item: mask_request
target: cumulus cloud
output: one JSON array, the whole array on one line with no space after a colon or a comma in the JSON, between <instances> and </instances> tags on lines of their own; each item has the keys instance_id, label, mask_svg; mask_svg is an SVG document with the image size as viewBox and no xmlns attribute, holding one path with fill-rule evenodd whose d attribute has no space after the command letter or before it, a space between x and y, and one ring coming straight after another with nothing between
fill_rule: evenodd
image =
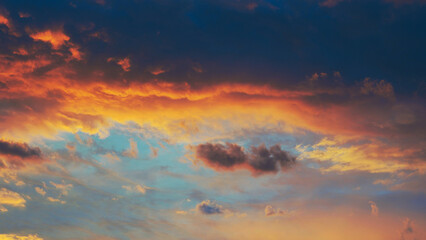
<instances>
[{"instance_id":1,"label":"cumulus cloud","mask_svg":"<svg viewBox=\"0 0 426 240\"><path fill-rule=\"evenodd\" d=\"M209 166L217 170L233 170L237 168L246 168L256 174L269 173L275 173L282 169L287 169L295 163L296 158L292 156L278 145L271 146L269 149L263 144L257 147L252 146L250 152L244 151L243 147L236 144L228 143L224 145L219 143L215 144L209 143L200 144L195 147L195 151L196 157L204 162Z\"/></svg>"},{"instance_id":2,"label":"cumulus cloud","mask_svg":"<svg viewBox=\"0 0 426 240\"><path fill-rule=\"evenodd\" d=\"M9 141L0 140L0 154L14 156L22 158L40 158L42 154L40 149L36 147L37 148L33 148L29 146L25 143L7 142Z\"/></svg>"},{"instance_id":3,"label":"cumulus cloud","mask_svg":"<svg viewBox=\"0 0 426 240\"><path fill-rule=\"evenodd\" d=\"M393 99L395 96L393 86L389 83L384 80L379 81L375 80L371 80L370 78L365 78L363 82L363 84L361 88L361 93L364 94L372 94L386 98Z\"/></svg>"},{"instance_id":4,"label":"cumulus cloud","mask_svg":"<svg viewBox=\"0 0 426 240\"><path fill-rule=\"evenodd\" d=\"M269 217L270 216L283 216L287 214L288 214L288 212L284 210L282 210L279 208L276 209L271 206L272 205L267 205L265 208L264 213L265 211L265 216Z\"/></svg>"},{"instance_id":5,"label":"cumulus cloud","mask_svg":"<svg viewBox=\"0 0 426 240\"><path fill-rule=\"evenodd\" d=\"M213 201L209 200L205 200L196 205L196 210L199 212L206 215L219 214L223 214L225 211L224 207L220 205Z\"/></svg>"},{"instance_id":6,"label":"cumulus cloud","mask_svg":"<svg viewBox=\"0 0 426 240\"><path fill-rule=\"evenodd\" d=\"M45 196L46 192L43 188L37 187L35 187L35 191L40 194L40 195Z\"/></svg>"},{"instance_id":7,"label":"cumulus cloud","mask_svg":"<svg viewBox=\"0 0 426 240\"><path fill-rule=\"evenodd\" d=\"M71 40L69 39L71 38L64 34L62 30L45 30L47 31L42 31L31 34L29 36L35 40L37 40L50 43L54 49L58 49L68 41Z\"/></svg>"}]
</instances>

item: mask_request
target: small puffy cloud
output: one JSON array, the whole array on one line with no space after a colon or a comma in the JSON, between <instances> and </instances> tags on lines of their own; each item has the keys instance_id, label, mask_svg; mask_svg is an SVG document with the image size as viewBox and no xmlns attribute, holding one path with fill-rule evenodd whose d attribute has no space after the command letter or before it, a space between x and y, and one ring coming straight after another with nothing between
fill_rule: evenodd
<instances>
[{"instance_id":1,"label":"small puffy cloud","mask_svg":"<svg viewBox=\"0 0 426 240\"><path fill-rule=\"evenodd\" d=\"M185 215L189 213L186 211L181 210L177 210L175 213L179 215Z\"/></svg>"},{"instance_id":2,"label":"small puffy cloud","mask_svg":"<svg viewBox=\"0 0 426 240\"><path fill-rule=\"evenodd\" d=\"M47 200L51 202L64 204L67 202L65 201L51 197L47 197Z\"/></svg>"},{"instance_id":3,"label":"small puffy cloud","mask_svg":"<svg viewBox=\"0 0 426 240\"><path fill-rule=\"evenodd\" d=\"M20 180L19 180L14 184L17 186L24 186L25 184L26 183Z\"/></svg>"},{"instance_id":4,"label":"small puffy cloud","mask_svg":"<svg viewBox=\"0 0 426 240\"><path fill-rule=\"evenodd\" d=\"M110 58L107 59L108 62L114 62L119 65L120 65L123 70L123 71L127 72L130 71L131 65L129 57L126 57L122 59Z\"/></svg>"},{"instance_id":5,"label":"small puffy cloud","mask_svg":"<svg viewBox=\"0 0 426 240\"><path fill-rule=\"evenodd\" d=\"M8 209L1 205L0 206L0 213L3 212L7 212L8 210Z\"/></svg>"},{"instance_id":6,"label":"small puffy cloud","mask_svg":"<svg viewBox=\"0 0 426 240\"><path fill-rule=\"evenodd\" d=\"M278 208L276 209L271 206L272 205L267 205L265 208L264 213L265 211L265 216L269 217L270 216L283 216L287 214L288 214L288 212L284 210L282 210Z\"/></svg>"},{"instance_id":7,"label":"small puffy cloud","mask_svg":"<svg viewBox=\"0 0 426 240\"><path fill-rule=\"evenodd\" d=\"M51 182L49 183L57 189L61 191L61 194L65 196L68 195L69 190L74 186L71 184L66 184L63 180L62 183L57 183L50 181Z\"/></svg>"},{"instance_id":8,"label":"small puffy cloud","mask_svg":"<svg viewBox=\"0 0 426 240\"><path fill-rule=\"evenodd\" d=\"M71 38L64 34L62 30L47 30L45 31L37 32L29 35L32 39L37 40L45 42L50 43L54 49L58 49L68 41L71 40L69 39Z\"/></svg>"},{"instance_id":9,"label":"small puffy cloud","mask_svg":"<svg viewBox=\"0 0 426 240\"><path fill-rule=\"evenodd\" d=\"M25 207L26 200L18 193L12 191L5 188L1 188L0 191L0 207L2 212L7 211L7 209L2 205L5 205L13 207Z\"/></svg>"},{"instance_id":10,"label":"small puffy cloud","mask_svg":"<svg viewBox=\"0 0 426 240\"><path fill-rule=\"evenodd\" d=\"M151 189L153 188L142 185L137 185L133 186L123 185L122 188L129 192L137 193L146 194L146 191Z\"/></svg>"},{"instance_id":11,"label":"small puffy cloud","mask_svg":"<svg viewBox=\"0 0 426 240\"><path fill-rule=\"evenodd\" d=\"M361 89L361 93L364 94L372 94L386 98L393 99L394 99L395 96L393 86L389 83L384 80L379 81L375 80L371 80L370 78L365 78L362 84Z\"/></svg>"},{"instance_id":12,"label":"small puffy cloud","mask_svg":"<svg viewBox=\"0 0 426 240\"><path fill-rule=\"evenodd\" d=\"M204 143L206 144L201 144L195 147L195 151L196 157L204 162L209 166L217 170L233 170L239 168L246 168L256 174L271 173L275 173L282 169L286 169L292 166L295 162L296 158L292 156L287 152L281 149L280 145L275 145L269 148L269 149L263 144L257 147L251 146L251 152L245 152L243 148L237 144L227 143L225 145L221 144Z\"/></svg>"},{"instance_id":13,"label":"small puffy cloud","mask_svg":"<svg viewBox=\"0 0 426 240\"><path fill-rule=\"evenodd\" d=\"M20 18L28 18L32 16L28 13L26 12L25 12L20 12L18 13Z\"/></svg>"},{"instance_id":14,"label":"small puffy cloud","mask_svg":"<svg viewBox=\"0 0 426 240\"><path fill-rule=\"evenodd\" d=\"M40 194L40 195L45 196L46 192L43 188L37 187L35 187L35 191Z\"/></svg>"},{"instance_id":15,"label":"small puffy cloud","mask_svg":"<svg viewBox=\"0 0 426 240\"><path fill-rule=\"evenodd\" d=\"M71 54L71 56L70 60L82 60L83 58L83 54L80 50L80 48L76 45L71 45L73 46L69 47L69 50Z\"/></svg>"},{"instance_id":16,"label":"small puffy cloud","mask_svg":"<svg viewBox=\"0 0 426 240\"><path fill-rule=\"evenodd\" d=\"M10 22L8 18L2 15L0 15L0 24L6 25L8 28L11 28L11 26Z\"/></svg>"},{"instance_id":17,"label":"small puffy cloud","mask_svg":"<svg viewBox=\"0 0 426 240\"><path fill-rule=\"evenodd\" d=\"M196 205L196 210L201 213L206 215L219 214L223 214L225 211L225 209L220 205L213 201L209 200L205 200L200 203Z\"/></svg>"},{"instance_id":18,"label":"small puffy cloud","mask_svg":"<svg viewBox=\"0 0 426 240\"><path fill-rule=\"evenodd\" d=\"M0 234L0 239L3 240L43 240L43 238L41 238L36 235L25 235L7 234Z\"/></svg>"},{"instance_id":19,"label":"small puffy cloud","mask_svg":"<svg viewBox=\"0 0 426 240\"><path fill-rule=\"evenodd\" d=\"M149 70L149 71L151 74L156 76L166 72L166 71L163 67L159 66L161 67L156 67Z\"/></svg>"},{"instance_id":20,"label":"small puffy cloud","mask_svg":"<svg viewBox=\"0 0 426 240\"><path fill-rule=\"evenodd\" d=\"M379 212L379 208L378 208L376 203L372 201L369 201L369 202L371 209L371 215L376 216L378 216Z\"/></svg>"}]
</instances>

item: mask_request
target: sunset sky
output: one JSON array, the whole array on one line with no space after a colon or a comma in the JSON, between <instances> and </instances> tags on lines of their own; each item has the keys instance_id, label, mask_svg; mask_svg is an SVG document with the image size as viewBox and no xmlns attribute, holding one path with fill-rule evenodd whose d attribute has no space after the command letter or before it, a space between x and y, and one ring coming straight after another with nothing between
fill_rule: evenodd
<instances>
[{"instance_id":1,"label":"sunset sky","mask_svg":"<svg viewBox=\"0 0 426 240\"><path fill-rule=\"evenodd\" d=\"M426 240L426 0L0 0L0 240L146 240L344 240Z\"/></svg>"}]
</instances>

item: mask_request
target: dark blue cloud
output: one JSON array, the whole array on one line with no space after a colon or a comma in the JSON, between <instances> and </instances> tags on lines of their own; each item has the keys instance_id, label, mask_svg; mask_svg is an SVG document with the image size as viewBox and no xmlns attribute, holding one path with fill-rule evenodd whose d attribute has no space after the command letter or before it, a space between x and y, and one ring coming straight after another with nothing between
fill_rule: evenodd
<instances>
[{"instance_id":1,"label":"dark blue cloud","mask_svg":"<svg viewBox=\"0 0 426 240\"><path fill-rule=\"evenodd\" d=\"M425 94L424 83L426 55L426 29L421 27L426 21L426 6L419 4L396 5L390 2L378 0L343 1L331 8L320 6L317 1L259 1L255 7L248 7L248 1L143 1L106 1L105 6L92 1L27 1L17 0L3 3L3 7L7 9L17 29L43 29L63 24L65 33L70 36L72 42L79 45L85 54L85 61L69 63L59 61L58 65L67 64L77 70L74 79L89 81L94 71L104 71L104 81L120 81L124 78L130 81L146 81L156 78L167 81L187 81L194 87L207 85L211 83L234 81L256 83L270 83L277 87L293 87L313 73L340 71L346 82L351 83L370 77L377 79L385 79L393 85L397 94L408 95L415 93L420 96ZM7 37L2 41L1 53L7 52L6 48L32 42L25 34L21 37ZM112 62L105 61L110 57L120 58L129 57L132 65L131 71L122 74L121 68ZM162 74L154 77L149 70L160 66L167 70ZM19 18L19 12L29 13L31 18ZM103 39L92 37L95 33L103 35Z\"/></svg>"}]
</instances>

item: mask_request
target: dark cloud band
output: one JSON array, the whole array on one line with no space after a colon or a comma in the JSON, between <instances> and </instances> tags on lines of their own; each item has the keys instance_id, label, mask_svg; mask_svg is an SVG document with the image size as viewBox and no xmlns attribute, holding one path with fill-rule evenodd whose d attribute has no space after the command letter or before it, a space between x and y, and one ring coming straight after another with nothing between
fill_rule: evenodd
<instances>
[{"instance_id":1,"label":"dark cloud band","mask_svg":"<svg viewBox=\"0 0 426 240\"><path fill-rule=\"evenodd\" d=\"M41 158L42 154L40 149L36 147L37 148L33 148L28 145L29 144L23 143L19 143L11 142L0 140L0 154L5 155L9 155L18 157L23 158Z\"/></svg>"}]
</instances>

